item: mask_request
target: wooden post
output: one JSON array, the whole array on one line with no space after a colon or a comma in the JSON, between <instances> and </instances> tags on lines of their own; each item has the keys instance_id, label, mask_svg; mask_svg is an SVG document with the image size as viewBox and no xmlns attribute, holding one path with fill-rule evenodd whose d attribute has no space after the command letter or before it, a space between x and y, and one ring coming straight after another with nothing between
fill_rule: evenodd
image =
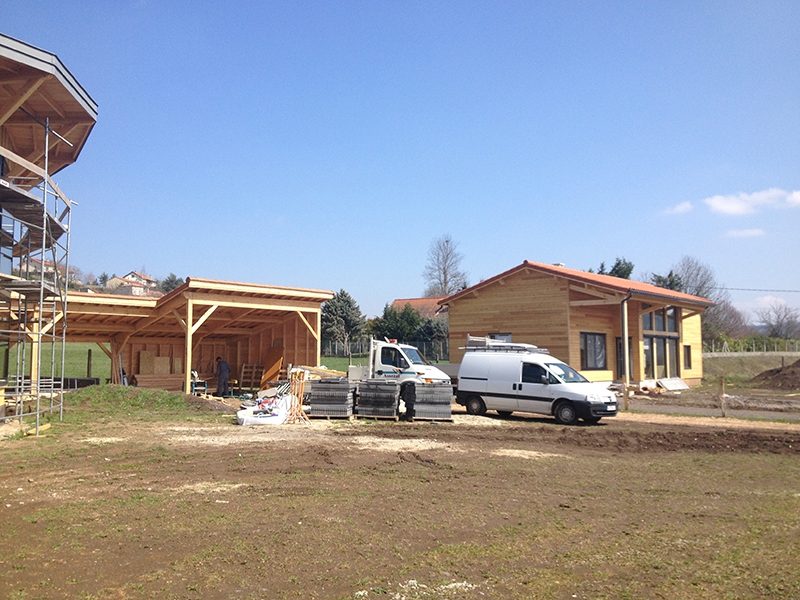
<instances>
[{"instance_id":1,"label":"wooden post","mask_svg":"<svg viewBox=\"0 0 800 600\"><path fill-rule=\"evenodd\" d=\"M193 301L190 297L187 301L187 313L186 320L185 343L184 379L184 394L191 394L192 350L193 326Z\"/></svg>"},{"instance_id":2,"label":"wooden post","mask_svg":"<svg viewBox=\"0 0 800 600\"><path fill-rule=\"evenodd\" d=\"M90 347L87 352L87 378L91 378L92 376L92 350Z\"/></svg>"},{"instance_id":3,"label":"wooden post","mask_svg":"<svg viewBox=\"0 0 800 600\"><path fill-rule=\"evenodd\" d=\"M628 311L627 309L628 297L621 302L621 327L623 355L623 396L624 408L627 412L629 408L630 360L630 353L628 343L629 332L628 319Z\"/></svg>"},{"instance_id":4,"label":"wooden post","mask_svg":"<svg viewBox=\"0 0 800 600\"><path fill-rule=\"evenodd\" d=\"M719 376L719 391L720 405L722 417L727 417L727 409L725 393L725 389L724 376Z\"/></svg>"}]
</instances>

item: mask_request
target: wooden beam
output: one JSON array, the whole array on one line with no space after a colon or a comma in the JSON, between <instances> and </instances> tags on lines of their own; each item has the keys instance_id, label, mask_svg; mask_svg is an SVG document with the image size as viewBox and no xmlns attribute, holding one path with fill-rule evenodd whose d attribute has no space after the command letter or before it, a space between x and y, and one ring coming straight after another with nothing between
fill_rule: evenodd
<instances>
[{"instance_id":1,"label":"wooden beam","mask_svg":"<svg viewBox=\"0 0 800 600\"><path fill-rule=\"evenodd\" d=\"M576 300L569 303L571 307L590 306L615 305L619 304L619 300L610 298L609 299L587 300Z\"/></svg>"},{"instance_id":2,"label":"wooden beam","mask_svg":"<svg viewBox=\"0 0 800 600\"><path fill-rule=\"evenodd\" d=\"M105 347L104 343L99 342L95 342L103 351L109 358L113 358L111 350Z\"/></svg>"},{"instance_id":3,"label":"wooden beam","mask_svg":"<svg viewBox=\"0 0 800 600\"><path fill-rule=\"evenodd\" d=\"M45 81L52 77L50 74L35 78L28 79L26 85L13 92L19 95L9 107L7 111L0 116L0 127L28 100Z\"/></svg>"},{"instance_id":4,"label":"wooden beam","mask_svg":"<svg viewBox=\"0 0 800 600\"><path fill-rule=\"evenodd\" d=\"M217 309L219 305L213 305L207 309L201 316L193 326L192 334L197 332L197 331L202 325Z\"/></svg>"},{"instance_id":5,"label":"wooden beam","mask_svg":"<svg viewBox=\"0 0 800 600\"><path fill-rule=\"evenodd\" d=\"M310 311L319 310L319 303L312 301L292 301L290 300L282 301L271 299L266 299L263 301L253 298L247 297L240 300L233 298L225 298L215 294L211 294L190 292L186 292L184 295L198 305L217 305L222 307L241 308L246 308L267 311L293 312L296 310Z\"/></svg>"},{"instance_id":6,"label":"wooden beam","mask_svg":"<svg viewBox=\"0 0 800 600\"><path fill-rule=\"evenodd\" d=\"M174 316L181 326L182 330L185 332L187 331L187 327L186 323L179 313L178 313L176 309L174 309L171 311Z\"/></svg>"},{"instance_id":7,"label":"wooden beam","mask_svg":"<svg viewBox=\"0 0 800 600\"><path fill-rule=\"evenodd\" d=\"M310 324L304 315L298 309L297 314L316 340L319 341L319 334L315 330Z\"/></svg>"}]
</instances>

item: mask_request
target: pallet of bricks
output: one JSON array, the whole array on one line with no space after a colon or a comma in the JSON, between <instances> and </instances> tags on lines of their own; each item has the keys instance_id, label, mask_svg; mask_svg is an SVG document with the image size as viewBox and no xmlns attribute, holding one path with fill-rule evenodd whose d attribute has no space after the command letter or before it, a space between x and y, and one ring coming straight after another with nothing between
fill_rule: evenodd
<instances>
[{"instance_id":1,"label":"pallet of bricks","mask_svg":"<svg viewBox=\"0 0 800 600\"><path fill-rule=\"evenodd\" d=\"M451 405L453 389L451 384L442 383L418 384L408 383L404 392L404 398L406 405L406 416L411 419L452 421Z\"/></svg>"},{"instance_id":2,"label":"pallet of bricks","mask_svg":"<svg viewBox=\"0 0 800 600\"><path fill-rule=\"evenodd\" d=\"M359 397L356 409L358 417L385 418L398 418L398 410L400 390L399 384L395 381L389 381L382 379L370 379L359 383Z\"/></svg>"},{"instance_id":3,"label":"pallet of bricks","mask_svg":"<svg viewBox=\"0 0 800 600\"><path fill-rule=\"evenodd\" d=\"M353 416L354 396L354 386L343 376L309 381L307 385L310 389L308 396L309 411L307 416L314 417L349 417Z\"/></svg>"}]
</instances>

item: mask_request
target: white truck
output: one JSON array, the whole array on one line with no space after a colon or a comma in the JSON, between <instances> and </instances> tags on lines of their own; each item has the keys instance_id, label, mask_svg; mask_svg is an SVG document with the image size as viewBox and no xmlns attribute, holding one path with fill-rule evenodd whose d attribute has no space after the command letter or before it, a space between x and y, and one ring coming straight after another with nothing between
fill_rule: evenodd
<instances>
[{"instance_id":1,"label":"white truck","mask_svg":"<svg viewBox=\"0 0 800 600\"><path fill-rule=\"evenodd\" d=\"M330 377L311 382L308 392L309 415L313 416L348 417L354 415L376 418L399 418L401 411L408 419L451 420L451 406L453 391L450 377L426 361L415 347L390 340L383 341L371 340L368 366L349 366L348 377Z\"/></svg>"},{"instance_id":2,"label":"white truck","mask_svg":"<svg viewBox=\"0 0 800 600\"><path fill-rule=\"evenodd\" d=\"M451 384L451 378L441 370L427 362L416 347L399 343L395 340L389 340L381 341L373 339L371 343L368 366L350 366L348 370L348 380L356 383L367 380L383 379L389 381L396 381L400 387L400 394L402 399L408 383L423 384Z\"/></svg>"},{"instance_id":3,"label":"white truck","mask_svg":"<svg viewBox=\"0 0 800 600\"><path fill-rule=\"evenodd\" d=\"M601 418L615 416L617 412L617 397L604 385L590 382L567 364L550 355L548 351L533 345L495 341L490 339L468 336L468 340L459 370L456 402L464 406L471 415L482 415L489 408L504 417L516 411L553 415L558 423L569 425L575 424L579 418L588 423L597 423Z\"/></svg>"}]
</instances>

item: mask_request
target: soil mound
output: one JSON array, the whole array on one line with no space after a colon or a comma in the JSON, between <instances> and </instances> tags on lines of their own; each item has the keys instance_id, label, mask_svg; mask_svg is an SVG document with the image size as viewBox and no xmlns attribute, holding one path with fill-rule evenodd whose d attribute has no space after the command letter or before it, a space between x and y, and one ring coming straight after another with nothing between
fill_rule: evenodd
<instances>
[{"instance_id":1,"label":"soil mound","mask_svg":"<svg viewBox=\"0 0 800 600\"><path fill-rule=\"evenodd\" d=\"M762 388L789 390L800 389L800 359L796 362L785 367L767 370L754 377L751 382Z\"/></svg>"}]
</instances>

